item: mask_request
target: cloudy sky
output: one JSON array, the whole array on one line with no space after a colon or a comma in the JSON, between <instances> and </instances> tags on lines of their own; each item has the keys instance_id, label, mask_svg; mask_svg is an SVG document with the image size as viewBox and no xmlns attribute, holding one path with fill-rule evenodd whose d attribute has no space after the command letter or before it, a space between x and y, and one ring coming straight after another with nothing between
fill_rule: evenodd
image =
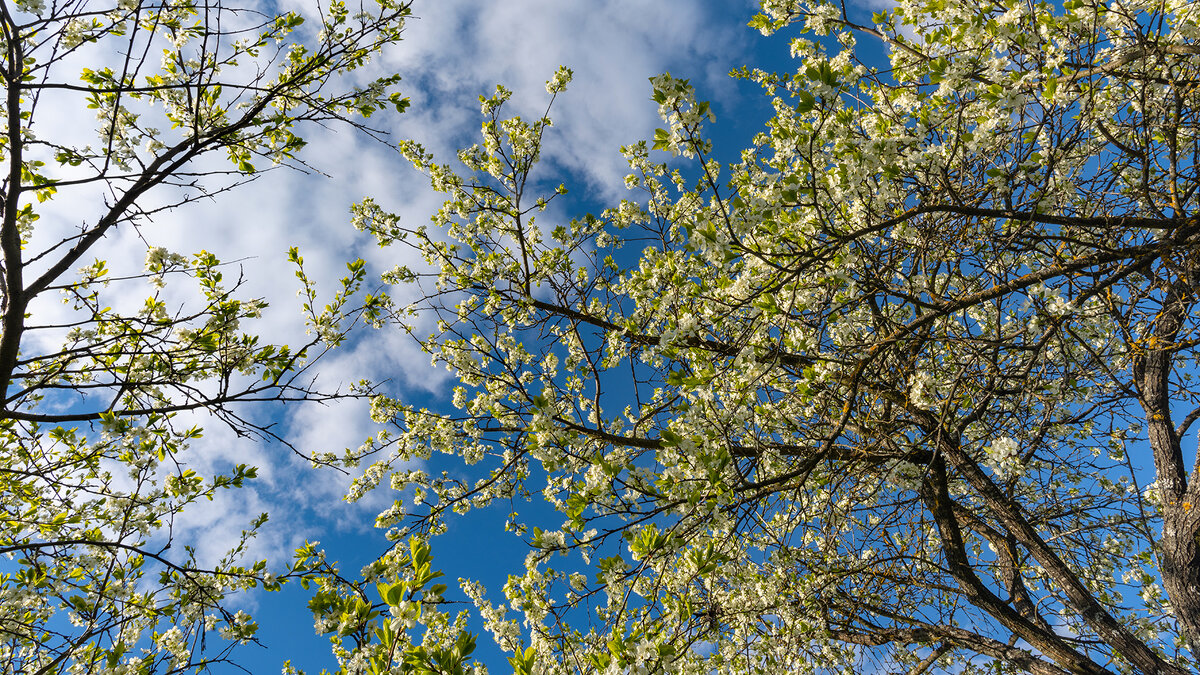
<instances>
[{"instance_id":1,"label":"cloudy sky","mask_svg":"<svg viewBox=\"0 0 1200 675\"><path fill-rule=\"evenodd\" d=\"M303 159L322 173L265 170L247 186L158 216L152 227L114 232L94 253L117 270L140 272L148 244L186 254L205 249L241 268L244 296L265 298L272 305L260 322L246 328L270 342L296 344L306 341L293 269L286 262L287 249L298 246L309 274L328 296L350 259L365 258L372 278L393 266L410 263L398 249L383 250L350 226L350 205L369 196L410 224L425 222L442 201L395 150L396 141L412 138L445 162L479 138L479 96L502 84L515 92L508 112L540 117L546 106L545 82L561 64L574 70L573 84L556 100L537 178L548 185L567 184L571 197L555 203L542 222L598 212L626 196L621 145L652 137L659 122L647 79L664 71L691 80L700 97L714 103L716 156L730 162L767 120L770 110L756 86L729 78L729 70L743 65L791 70L786 33L766 39L744 25L755 12L758 0L414 0L414 15L401 42L373 60L374 74L399 73L411 106L404 115L383 114L369 121L388 142L342 127L307 129ZM394 498L384 489L353 505L341 500L353 475L312 468L304 458L279 445L252 442L199 415L205 434L186 456L191 468L207 476L241 462L259 467L259 480L186 512L174 522L176 541L194 542L201 562L211 562L233 546L243 528L263 511L272 514L249 553L282 568L305 540L317 540L350 578L388 547L373 525L375 515ZM319 363L319 385L328 391L368 377L388 392L422 407L447 408L451 383L399 329L357 330L351 340ZM313 675L334 666L326 636L315 635L306 603L309 593L293 585L276 594L253 594L240 599L259 621L262 647L249 646L234 654L242 669L230 667L215 672L276 673L287 658ZM484 510L456 523L434 543L435 566L445 572L452 589L459 576L483 581L494 601L508 573L519 569L526 549L503 529L504 513ZM362 401L250 410L301 452L316 453L355 448L376 431ZM95 116L79 106L45 104L39 114L40 125L67 136L92 134ZM479 655L496 673L505 671L503 656L477 624ZM91 204L65 200L47 206L47 221L57 206L65 223ZM305 12L321 0L270 0ZM879 7L889 0L851 0L856 7ZM123 300L140 305L146 295L131 295Z\"/></svg>"},{"instance_id":2,"label":"cloudy sky","mask_svg":"<svg viewBox=\"0 0 1200 675\"><path fill-rule=\"evenodd\" d=\"M553 128L543 152L542 177L549 184L566 183L572 190L571 209L601 210L622 197L625 169L618 146L652 136L658 121L647 78L665 71L692 80L701 97L713 101L726 157L732 157L767 118L762 99L755 87L729 79L730 69L745 64L786 68L787 37L765 39L744 25L756 9L753 0L417 0L404 40L374 62L374 68L403 75L402 91L413 101L408 113L370 120L394 140L412 138L443 159L475 141L480 124L478 97L501 83L515 92L510 111L537 117L546 105L544 83L561 63L575 70L574 82L555 104ZM170 213L142 233L151 243L184 253L207 249L226 261L241 260L249 294L266 298L273 306L256 329L268 340L295 344L303 340L294 278L284 259L289 246L299 246L310 274L329 290L349 259L364 257L375 275L403 261L396 250L381 250L349 225L348 206L368 195L412 224L425 221L441 201L390 146L344 128L309 133L304 158L328 176L274 170L232 193ZM352 572L385 549L385 541L370 526L387 493L350 506L340 500L348 478L331 471L313 471L304 460L281 448L245 442L218 425L208 423L205 438L195 446L192 462L203 472L236 462L258 465L260 478L255 487L224 494L207 509L190 511L175 525L216 555L260 512L270 511L271 519L256 543L256 553L281 565L304 539L318 540ZM321 381L328 389L366 377L386 381L386 389L431 407L446 405L446 381L398 330L365 331L321 364ZM315 673L331 665L326 639L315 635L299 588L281 594L251 598L266 649L244 649L240 658L252 672L276 672L287 657ZM277 410L278 430L300 449L317 452L355 447L374 432L361 403L301 407ZM481 569L477 562L481 546L500 546L518 566L523 554L486 514L455 530L433 549L448 577L477 576L496 594L508 570L499 564ZM131 232L110 237L100 255L139 266L147 245Z\"/></svg>"}]
</instances>

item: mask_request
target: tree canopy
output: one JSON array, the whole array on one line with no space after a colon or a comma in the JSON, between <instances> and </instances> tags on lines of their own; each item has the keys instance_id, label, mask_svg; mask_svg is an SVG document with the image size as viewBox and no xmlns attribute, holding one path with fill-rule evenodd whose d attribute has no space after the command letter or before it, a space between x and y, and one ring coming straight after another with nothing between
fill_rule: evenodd
<instances>
[{"instance_id":1,"label":"tree canopy","mask_svg":"<svg viewBox=\"0 0 1200 675\"><path fill-rule=\"evenodd\" d=\"M0 674L181 672L226 660L233 645L253 639L256 626L249 615L226 604L226 595L243 588L280 585L262 561L245 560L245 544L265 515L243 532L242 540L224 557L182 546L171 527L182 510L255 476L255 468L241 465L209 477L188 468L187 447L201 432L178 414L204 410L242 434L272 436L274 432L251 421L239 404L254 401L311 400L338 394L315 390L309 369L326 345L336 343L355 312L346 301L363 277L362 263L353 264L340 292L325 310L318 306L302 267L298 272L314 337L301 347L263 344L246 326L266 305L241 291L241 280L207 251L189 255L149 246L142 270L97 259L98 243L119 231L137 230L195 200L216 196L272 166L301 166L304 127L342 121L367 131L361 119L384 107L402 110L408 102L393 91L397 78L351 78L370 57L399 38L410 3L385 0L354 6L338 1L316 4L306 16L266 3L130 0L0 1L0 74L6 91L0 106L0 255L0 382L5 386L0 413L0 551L7 559L0 568ZM192 304L167 299L163 286L185 287Z\"/></svg>"},{"instance_id":2,"label":"tree canopy","mask_svg":"<svg viewBox=\"0 0 1200 675\"><path fill-rule=\"evenodd\" d=\"M505 117L506 89L483 100L482 141L443 165L413 142L401 149L448 199L429 225L405 224L369 199L356 207L355 223L387 245L419 249L428 267L395 268L384 280L416 285L420 300L390 313L402 331L424 315L437 325L420 344L458 377L450 415L379 396L372 414L393 428L362 449L374 458L350 497L384 483L402 494L377 522L394 533L437 534L454 515L486 507L512 510L509 525L532 549L497 599L469 581L462 586L519 672L873 672L1188 673L1200 666L1200 473L1194 451L1200 291L1200 4L1182 0L1042 3L908 0L868 17L821 0L766 0L752 26L791 43L795 72L739 71L762 86L775 114L737 162L718 163L704 128L714 115L686 81L664 74L651 83L665 125L651 141L626 146L631 197L598 215L548 223L547 205L568 189L536 173L541 141L551 121ZM394 617L349 617L335 630L358 641L341 655L389 667L394 652L365 628L386 625L393 637L426 614L380 587ZM424 645L449 649L462 627L433 609ZM395 563L416 560L395 554L380 566L420 586L428 579ZM313 606L332 630L340 603ZM552 522L537 519L541 499L559 512ZM570 76L562 70L547 86L557 96Z\"/></svg>"}]
</instances>

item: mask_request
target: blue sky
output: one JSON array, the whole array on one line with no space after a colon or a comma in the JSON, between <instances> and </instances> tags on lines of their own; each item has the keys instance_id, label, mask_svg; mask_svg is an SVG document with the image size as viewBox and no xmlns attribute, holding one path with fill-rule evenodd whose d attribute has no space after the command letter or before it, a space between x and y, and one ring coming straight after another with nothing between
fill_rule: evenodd
<instances>
[{"instance_id":1,"label":"blue sky","mask_svg":"<svg viewBox=\"0 0 1200 675\"><path fill-rule=\"evenodd\" d=\"M790 70L786 33L766 39L744 25L757 5L751 0L615 0L590 2L554 0L417 0L405 40L375 61L378 72L399 72L412 105L407 114L371 120L395 140L412 138L444 160L477 139L480 97L502 84L516 92L508 113L539 116L547 101L543 85L560 63L575 70L573 85L557 100L538 178L549 184L567 183L571 198L555 202L549 220L600 211L625 195L619 145L651 137L658 124L647 78L665 71L690 79L701 97L713 102L717 119L713 134L719 159L731 161L770 115L756 87L727 77L730 69L747 64L768 69ZM410 223L424 222L441 201L391 148L342 128L310 135L305 159L330 175L323 177L278 171L207 206L180 211L154 233L156 243L183 252L207 248L227 260L245 258L250 293L268 298L275 307L260 327L271 340L297 342L296 285L283 260L288 246L299 246L314 277L330 288L348 258L366 257L374 275L405 261L396 249L382 251L349 226L348 205L369 195ZM312 469L282 448L249 444L212 425L195 456L201 466L245 461L260 466L261 479L254 487L224 496L209 509L193 511L178 522L217 555L259 511L272 513L254 552L280 566L304 539L318 540L349 577L386 548L386 540L371 525L376 513L393 498L385 489L352 506L339 500L350 477ZM398 330L360 331L348 345L321 363L321 379L329 387L367 377L385 383L386 390L420 406L447 408L451 382ZM263 648L245 647L236 657L251 673L275 673L286 658L314 674L333 665L326 637L316 635L304 604L309 594L294 585L279 594L258 594L246 599L259 622ZM527 548L515 536L503 532L504 513L501 505L457 521L434 544L435 562L451 584L461 576L482 582L496 601L508 572L519 570ZM301 450L317 452L353 447L375 432L360 401L273 411L285 436ZM477 623L480 658L496 672L507 672L503 657ZM114 250L136 250L137 242L113 241Z\"/></svg>"},{"instance_id":2,"label":"blue sky","mask_svg":"<svg viewBox=\"0 0 1200 675\"><path fill-rule=\"evenodd\" d=\"M424 222L442 201L395 151L395 140L414 139L444 161L478 138L480 97L501 83L516 93L506 112L540 116L546 103L544 83L561 63L575 70L573 85L556 101L538 178L550 186L565 183L572 190L568 199L556 201L542 223L602 210L626 195L620 145L651 137L658 124L648 78L664 71L692 80L701 98L712 101L717 119L712 131L718 159L731 162L771 115L758 87L729 78L729 70L744 65L790 71L787 32L767 39L745 26L758 4L750 0L418 0L404 40L373 61L373 75L400 72L402 92L413 101L408 113L370 119L389 139L384 144L343 127L309 129L303 159L327 175L309 175L284 169L264 172L248 186L161 216L154 226L109 236L95 255L110 260L115 271L140 272L147 244L187 254L204 248L243 267L246 295L263 297L273 305L254 329L270 342L304 343L296 281L285 259L288 247L299 246L310 274L328 294L350 259L365 257L373 277L395 265L410 263L399 249L381 250L349 225L349 205L369 195L410 224ZM341 500L351 475L311 468L305 459L280 446L246 441L214 421L196 416L207 431L185 460L206 475L240 462L258 466L260 478L246 489L228 492L175 520L175 540L195 543L201 563L219 558L261 511L272 514L250 553L281 569L304 540L317 540L349 577L387 548L383 533L372 528L374 516L394 498L386 488L353 505ZM379 382L385 391L419 406L447 409L452 382L399 329L359 330L347 344L319 363L320 386L340 390L363 377ZM263 647L243 647L234 657L250 673L275 673L287 658L314 674L334 666L326 636L315 635L305 603L310 594L294 585L277 594L253 594L239 599L257 618ZM527 549L518 538L503 531L506 509L501 505L453 522L448 533L434 542L435 565L446 573L455 599L454 580L464 576L483 583L495 602L507 574L520 569ZM356 447L375 432L362 400L337 404L248 409L301 451L317 453ZM496 672L506 672L504 658L476 622L480 658ZM38 121L65 129L82 111L63 108ZM313 0L279 0L279 4L307 11ZM856 0L864 12L889 0ZM546 524L556 528L562 516L551 514ZM61 200L68 211L85 205Z\"/></svg>"},{"instance_id":3,"label":"blue sky","mask_svg":"<svg viewBox=\"0 0 1200 675\"><path fill-rule=\"evenodd\" d=\"M611 205L625 195L620 145L651 137L658 122L647 78L665 71L691 80L701 96L715 104L718 155L731 160L770 115L757 87L727 77L739 65L787 68L787 37L764 38L745 25L757 8L753 1L617 0L584 3L553 0L466 0L435 2L417 0L404 40L374 62L379 72L399 72L412 105L407 114L370 120L396 140L412 138L443 159L475 141L480 124L478 97L501 83L515 92L509 113L539 116L547 102L543 84L560 64L574 69L574 81L552 110L555 126L547 140L539 176L550 184L566 183L573 191L552 216L564 219ZM381 251L349 226L348 205L369 195L410 223L425 221L441 201L391 148L343 128L311 134L304 158L329 175L325 178L278 170L209 204L178 211L150 233L154 243L183 253L206 248L225 260L244 259L249 291L273 303L258 330L274 341L298 343L296 285L283 254L290 245L299 246L311 274L330 289L347 259L366 257L374 275L404 261L397 250ZM372 529L373 516L393 498L384 490L353 506L339 500L349 478L330 471L316 471L284 448L251 444L210 423L192 458L202 468L244 461L261 467L258 485L222 496L208 508L185 514L176 526L204 544L200 554L219 555L251 518L265 510L272 516L257 540L255 554L281 564L304 539L318 540L351 576L387 547L381 532ZM449 381L398 330L361 331L348 345L321 362L321 382L328 387L366 377L387 381L387 390L431 409L448 406ZM285 658L314 673L333 665L326 637L315 635L305 603L309 594L294 586L279 594L258 594L246 599L258 622L264 648L244 647L236 659L253 673L277 672ZM495 600L509 571L519 571L526 548L512 535L503 532L504 513L492 509L459 522L434 544L435 561L451 581L464 576L483 582ZM307 452L355 447L374 431L362 403L271 410L288 440ZM507 666L487 635L481 635L478 655L498 673ZM118 258L137 242L117 240L110 243Z\"/></svg>"}]
</instances>

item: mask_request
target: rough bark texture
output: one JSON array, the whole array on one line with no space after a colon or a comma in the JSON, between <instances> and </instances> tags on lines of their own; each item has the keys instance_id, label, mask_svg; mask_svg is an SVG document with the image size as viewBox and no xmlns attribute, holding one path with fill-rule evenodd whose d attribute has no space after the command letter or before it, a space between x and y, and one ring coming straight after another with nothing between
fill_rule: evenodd
<instances>
[{"instance_id":1,"label":"rough bark texture","mask_svg":"<svg viewBox=\"0 0 1200 675\"><path fill-rule=\"evenodd\" d=\"M1181 281L1169 287L1162 309L1157 315L1142 349L1134 354L1134 379L1147 423L1148 438L1154 458L1156 482L1163 504L1162 538L1160 544L1160 570L1164 589L1194 653L1200 653L1200 508L1200 481L1197 476L1200 466L1195 467L1190 481L1186 470L1180 431L1174 426L1171 407L1171 374L1179 336L1185 321L1195 302L1190 285Z\"/></svg>"}]
</instances>

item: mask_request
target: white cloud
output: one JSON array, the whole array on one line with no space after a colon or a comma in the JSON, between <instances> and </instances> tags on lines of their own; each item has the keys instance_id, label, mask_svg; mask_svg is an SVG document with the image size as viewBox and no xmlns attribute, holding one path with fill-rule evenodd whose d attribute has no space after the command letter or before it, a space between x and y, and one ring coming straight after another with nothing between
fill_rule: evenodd
<instances>
[{"instance_id":1,"label":"white cloud","mask_svg":"<svg viewBox=\"0 0 1200 675\"><path fill-rule=\"evenodd\" d=\"M501 83L515 91L511 112L541 116L547 99L543 86L559 64L574 68L575 80L554 106L555 125L543 153L546 184L567 181L603 206L624 195L619 145L650 137L658 123L647 78L664 71L692 79L705 97L719 99L736 95L725 73L739 62L751 36L740 23L714 19L711 9L689 0L566 2L555 0L464 0L457 2L418 2L404 40L374 62L377 72L398 71L404 76L400 89L414 101L407 114L369 120L400 138L413 138L447 161L459 146L475 142L479 126L478 97ZM365 256L375 275L395 264L415 264L411 253L396 248L382 250L349 226L348 205L369 195L413 225L425 221L441 201L391 147L337 126L309 129L302 158L330 175L326 177L283 170L267 171L249 185L157 215L154 222L137 230L120 227L97 247L94 256L108 259L116 274L140 272L148 243L186 254L206 248L225 261L240 261L226 271L227 280L244 276L244 296L266 298L272 305L262 320L246 326L268 341L299 344L307 340L295 295L298 283L284 258L288 246L299 246L308 272L325 294L331 293L350 258ZM261 510L273 513L253 551L281 562L303 538L320 538L322 528L370 525L385 491L366 504L348 505L339 500L349 478L327 471L313 471L303 459L282 448L257 446L210 419L205 434L184 457L189 466L208 474L237 462L258 465L261 477L245 490L228 491L203 508L194 508L175 522L180 540L202 541L207 551L221 552ZM319 364L319 383L332 390L364 377L389 381L388 390L435 398L445 391L446 371L430 368L429 360L401 330L362 330L350 344ZM279 432L303 452L353 448L374 432L362 400L325 406L303 405L278 412ZM50 203L44 219L48 239L96 219L102 211L102 194L94 188ZM52 122L42 129L94 129L92 111L62 106L38 111ZM137 307L151 290L136 280L114 294L115 302ZM194 290L176 284L167 288L175 306L195 301ZM39 318L63 316L56 298L47 298L36 308ZM225 157L212 157L204 166L223 164ZM164 202L172 196L165 190L154 198Z\"/></svg>"},{"instance_id":2,"label":"white cloud","mask_svg":"<svg viewBox=\"0 0 1200 675\"><path fill-rule=\"evenodd\" d=\"M749 32L736 22L714 20L712 7L686 0L667 0L651 3L622 0L582 3L551 0L517 0L499 3L486 0L469 0L461 2L418 2L404 42L389 54L387 63L404 75L414 99L414 110L398 119L395 128L401 136L414 138L444 157L461 143L473 141L478 128L477 97L502 84L514 91L514 111L527 116L541 116L546 102L544 83L560 64L574 69L574 81L551 112L559 131L548 136L544 156L549 163L572 171L603 199L623 196L622 180L626 169L616 149L622 144L650 137L658 123L647 78L668 70L681 77L691 78L707 97L731 96L734 89L726 76L748 47Z\"/></svg>"}]
</instances>

